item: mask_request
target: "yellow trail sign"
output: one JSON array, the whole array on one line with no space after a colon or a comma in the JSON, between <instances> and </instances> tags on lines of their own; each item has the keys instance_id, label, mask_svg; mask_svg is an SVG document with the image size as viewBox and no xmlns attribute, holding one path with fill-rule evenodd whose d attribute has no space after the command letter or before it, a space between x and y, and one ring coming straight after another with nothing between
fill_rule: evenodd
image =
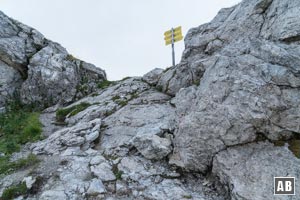
<instances>
[{"instance_id":1,"label":"yellow trail sign","mask_svg":"<svg viewBox=\"0 0 300 200\"><path fill-rule=\"evenodd\" d=\"M172 45L172 63L174 67L175 65L175 56L174 43L179 41L183 39L182 30L181 31L181 26L174 28L172 28L172 29L165 32L164 35L165 45L173 44Z\"/></svg>"},{"instance_id":2,"label":"yellow trail sign","mask_svg":"<svg viewBox=\"0 0 300 200\"><path fill-rule=\"evenodd\" d=\"M179 32L181 32L181 26L180 26L178 27L177 27L173 29L174 33ZM164 33L165 36L170 35L172 35L172 30L169 30Z\"/></svg>"},{"instance_id":3,"label":"yellow trail sign","mask_svg":"<svg viewBox=\"0 0 300 200\"><path fill-rule=\"evenodd\" d=\"M181 35L177 35L179 36L176 36L173 38L175 43L176 42L177 42L183 39L183 36ZM170 39L165 39L165 45L173 44L172 43L172 38L168 38Z\"/></svg>"},{"instance_id":4,"label":"yellow trail sign","mask_svg":"<svg viewBox=\"0 0 300 200\"><path fill-rule=\"evenodd\" d=\"M165 44L167 45L172 44L172 40L173 38L173 42L177 42L183 39L181 26L178 27L167 31L164 34L165 38L164 36Z\"/></svg>"}]
</instances>

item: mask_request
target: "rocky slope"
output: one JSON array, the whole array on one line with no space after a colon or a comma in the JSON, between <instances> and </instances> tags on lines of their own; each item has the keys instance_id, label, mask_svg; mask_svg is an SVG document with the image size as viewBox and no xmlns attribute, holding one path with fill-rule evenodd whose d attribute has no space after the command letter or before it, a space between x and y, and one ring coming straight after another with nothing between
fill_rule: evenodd
<instances>
[{"instance_id":1,"label":"rocky slope","mask_svg":"<svg viewBox=\"0 0 300 200\"><path fill-rule=\"evenodd\" d=\"M166 70L155 69L141 77L129 78L113 83L108 87L96 90L95 85L105 79L105 73L101 70L72 57L60 46L43 38L38 32L6 17L1 12L0 25L0 53L2 81L2 100L19 89L23 103L45 103L55 106L45 109L39 118L44 125L43 132L45 139L31 144L26 144L20 153L13 154L12 159L24 157L30 153L36 154L41 161L39 165L20 170L5 176L0 180L0 194L7 188L25 181L28 193L22 197L29 199L195 199L215 200L236 199L246 200L281 199L300 199L300 191L296 189L296 196L273 196L273 176L290 176L300 178L300 162L299 158L300 136L300 27L300 2L295 0L245 0L234 7L222 9L211 22L190 30L185 39L185 49L180 64ZM63 120L59 119L56 110L63 105L68 105L62 110L70 110ZM71 110L86 105L78 113ZM83 84L86 90L82 92L78 89Z\"/></svg>"}]
</instances>

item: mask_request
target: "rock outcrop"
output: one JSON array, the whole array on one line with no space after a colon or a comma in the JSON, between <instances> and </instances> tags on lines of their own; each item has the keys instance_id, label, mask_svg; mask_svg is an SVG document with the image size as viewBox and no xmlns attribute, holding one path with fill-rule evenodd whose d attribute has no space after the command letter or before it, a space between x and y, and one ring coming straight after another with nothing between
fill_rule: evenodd
<instances>
[{"instance_id":1,"label":"rock outcrop","mask_svg":"<svg viewBox=\"0 0 300 200\"><path fill-rule=\"evenodd\" d=\"M300 68L300 49L299 42L296 38L300 36L299 31L299 16L296 11L300 6L300 1L258 0L246 0L234 7L221 10L212 22L190 30L185 39L186 48L183 54L183 60L179 65L165 73L162 77L159 84L164 83L165 91L172 94L176 93L176 107L180 107L186 102L186 95L180 94L190 92L189 96L193 96L190 102L190 106L183 113L179 112L174 144L175 148L173 161L188 170L194 170L204 172L211 167L214 156L219 152L231 146L244 144L255 141L258 136L262 135L272 141L290 138L300 134L299 124L300 114L300 80L299 76ZM196 90L186 89L178 90L196 81L199 85ZM176 71L184 71L185 67L189 71L183 76ZM166 79L172 71L173 75L171 79Z\"/></svg>"},{"instance_id":2,"label":"rock outcrop","mask_svg":"<svg viewBox=\"0 0 300 200\"><path fill-rule=\"evenodd\" d=\"M245 0L234 7L222 9L211 22L190 30L185 38L185 49L180 63L174 67L164 70L156 68L142 77L127 78L97 89L97 83L106 79L104 71L70 56L63 47L46 39L38 32L0 14L0 61L1 105L5 105L5 98L19 91L23 102L55 105L43 111L40 117L43 127L44 140L25 145L19 153L14 154L13 158L24 157L30 153L36 154L41 161L38 168L27 168L5 176L0 181L0 195L8 187L24 182L30 192L27 196L31 199L147 199L254 200L273 200L273 177L278 176L290 176L300 180L300 150L300 19L299 14L300 2L295 0ZM82 109L67 113L63 122L58 120L56 111L78 108L85 105ZM300 191L296 189L296 194L288 199L299 199ZM287 199L277 195L276 199Z\"/></svg>"},{"instance_id":3,"label":"rock outcrop","mask_svg":"<svg viewBox=\"0 0 300 200\"><path fill-rule=\"evenodd\" d=\"M14 95L19 95L24 103L38 105L43 108L54 105L58 103L65 104L72 102L96 90L97 84L107 79L104 71L92 65L79 60L70 55L65 49L58 44L46 39L42 34L35 30L14 20L9 18L0 11L0 51L1 81L0 90L1 92L0 107L4 106L6 101ZM8 75L1 77L4 73Z\"/></svg>"}]
</instances>

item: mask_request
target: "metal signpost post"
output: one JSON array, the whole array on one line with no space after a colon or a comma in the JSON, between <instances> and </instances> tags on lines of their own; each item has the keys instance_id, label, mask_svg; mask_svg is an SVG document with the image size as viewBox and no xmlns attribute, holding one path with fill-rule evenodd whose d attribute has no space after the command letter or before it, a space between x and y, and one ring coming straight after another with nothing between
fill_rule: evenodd
<instances>
[{"instance_id":1,"label":"metal signpost post","mask_svg":"<svg viewBox=\"0 0 300 200\"><path fill-rule=\"evenodd\" d=\"M180 26L176 28L172 28L172 29L165 32L164 34L165 38L164 37L165 41L165 45L167 45L171 44L172 46L172 65L175 66L175 56L174 43L179 41L183 39L182 33L181 26Z\"/></svg>"}]
</instances>

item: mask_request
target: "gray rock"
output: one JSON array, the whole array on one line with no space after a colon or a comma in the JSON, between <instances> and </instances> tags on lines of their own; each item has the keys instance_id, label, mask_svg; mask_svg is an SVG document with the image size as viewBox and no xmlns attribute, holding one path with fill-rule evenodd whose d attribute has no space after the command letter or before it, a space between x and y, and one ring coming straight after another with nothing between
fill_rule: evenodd
<instances>
[{"instance_id":1,"label":"gray rock","mask_svg":"<svg viewBox=\"0 0 300 200\"><path fill-rule=\"evenodd\" d=\"M161 82L164 90L173 94L177 93L176 98L172 101L176 107L178 127L175 132L174 151L170 162L186 169L206 172L211 165L214 155L230 146L255 141L260 134L271 140L277 140L283 138L289 138L300 133L299 124L299 99L300 95L299 84L300 57L299 44L297 40L297 26L299 17L294 10L294 6L299 7L299 3L295 1L246 0L238 5L228 9L222 10L212 22L190 30L185 39L186 48L181 63L172 70L181 70L183 65L197 65L201 72L199 76L199 86L195 89L180 90L180 88L191 85L191 81L181 81L190 80L195 76L191 73L179 79L175 76L166 79L168 84ZM285 23L277 24L276 31L272 31L272 23L281 18L276 9L281 11L285 10L290 16L285 15ZM167 72L161 77L170 77ZM295 24L295 27L290 27L288 23ZM287 35L294 35L289 40ZM283 31L281 35L277 30ZM188 66L189 70L194 69Z\"/></svg>"},{"instance_id":2,"label":"gray rock","mask_svg":"<svg viewBox=\"0 0 300 200\"><path fill-rule=\"evenodd\" d=\"M94 196L95 195L106 193L106 191L105 187L101 181L101 180L96 179L92 179L92 180L89 187L87 191L87 194Z\"/></svg>"},{"instance_id":3,"label":"gray rock","mask_svg":"<svg viewBox=\"0 0 300 200\"><path fill-rule=\"evenodd\" d=\"M43 108L59 103L69 103L78 99L96 90L99 82L106 80L106 73L101 69L72 57L65 49L58 44L44 38L44 36L37 31L10 18L0 12L0 82L1 86L0 89L1 95L0 106L2 106L4 97L9 95L16 90L21 93L21 98L24 103L29 104L35 104ZM9 75L5 78L1 76L2 72ZM18 73L13 70L7 68L14 68Z\"/></svg>"},{"instance_id":4,"label":"gray rock","mask_svg":"<svg viewBox=\"0 0 300 200\"><path fill-rule=\"evenodd\" d=\"M28 77L22 86L21 93L21 97L24 103L46 103L45 107L59 103L63 104L71 102L83 96L77 96L80 92L80 95L88 94L96 90L96 82L100 82L106 79L106 76L104 71L100 69L96 69L96 67L90 64L85 63L70 56L66 50L58 44L52 43L42 49L31 58L28 67Z\"/></svg>"},{"instance_id":5,"label":"gray rock","mask_svg":"<svg viewBox=\"0 0 300 200\"><path fill-rule=\"evenodd\" d=\"M295 157L292 152L289 151L287 147L275 147L269 143L261 143L253 144L230 148L217 154L213 163L213 171L219 179L227 188L232 199L237 200L241 199L246 200L250 200L254 199L259 200L270 200L274 199L273 190L273 181L274 177L286 177L284 176L294 177L298 181L300 177L300 168L299 170L300 160ZM296 189L296 197L290 199L296 199L300 196L300 191ZM286 199L286 196L276 196L276 199Z\"/></svg>"},{"instance_id":6,"label":"gray rock","mask_svg":"<svg viewBox=\"0 0 300 200\"><path fill-rule=\"evenodd\" d=\"M62 151L66 149L68 148L66 147L77 147L82 145L84 146L85 145L90 146L93 141L96 140L99 135L100 128L101 124L101 120L99 119L95 119L95 120L88 122L83 123L79 123L74 126L62 129L57 131L44 140L31 145L31 149L32 149L34 153L39 154L43 153L44 154L57 154Z\"/></svg>"},{"instance_id":7,"label":"gray rock","mask_svg":"<svg viewBox=\"0 0 300 200\"><path fill-rule=\"evenodd\" d=\"M146 74L142 77L142 80L153 86L155 86L159 80L164 70L159 68L156 68L152 70Z\"/></svg>"},{"instance_id":8,"label":"gray rock","mask_svg":"<svg viewBox=\"0 0 300 200\"><path fill-rule=\"evenodd\" d=\"M145 158L150 159L158 160L162 159L168 155L172 150L171 143L170 139L166 138L162 138L156 135L141 135L139 134L133 138L132 145L137 148L137 149Z\"/></svg>"},{"instance_id":9,"label":"gray rock","mask_svg":"<svg viewBox=\"0 0 300 200\"><path fill-rule=\"evenodd\" d=\"M155 103L158 101L147 101L142 99L147 99L147 95L142 95L138 98L129 103L125 106L111 115L105 118L103 121L104 126L106 127L103 131L103 136L101 141L98 147L104 150L106 154L117 154L122 148L131 146L130 141L137 135L157 135L162 136L166 132L172 132L174 128L174 108L166 101L161 99L161 97L165 98L165 95L159 95L161 93L157 92L154 94L158 94L158 100L162 100ZM123 154L121 151L120 155Z\"/></svg>"},{"instance_id":10,"label":"gray rock","mask_svg":"<svg viewBox=\"0 0 300 200\"><path fill-rule=\"evenodd\" d=\"M19 72L13 68L9 66L0 60L0 107L5 106L7 101L13 98L15 98L15 95L19 92L19 88L20 88L23 81L21 76Z\"/></svg>"},{"instance_id":11,"label":"gray rock","mask_svg":"<svg viewBox=\"0 0 300 200\"><path fill-rule=\"evenodd\" d=\"M27 176L29 177L26 177L22 180L25 182L27 189L31 189L33 185L36 181L36 179L31 176Z\"/></svg>"},{"instance_id":12,"label":"gray rock","mask_svg":"<svg viewBox=\"0 0 300 200\"><path fill-rule=\"evenodd\" d=\"M91 172L97 177L103 181L111 181L116 180L116 178L113 172L112 171L112 165L111 167L108 163L102 162L104 163L99 163L101 164L91 166Z\"/></svg>"}]
</instances>

